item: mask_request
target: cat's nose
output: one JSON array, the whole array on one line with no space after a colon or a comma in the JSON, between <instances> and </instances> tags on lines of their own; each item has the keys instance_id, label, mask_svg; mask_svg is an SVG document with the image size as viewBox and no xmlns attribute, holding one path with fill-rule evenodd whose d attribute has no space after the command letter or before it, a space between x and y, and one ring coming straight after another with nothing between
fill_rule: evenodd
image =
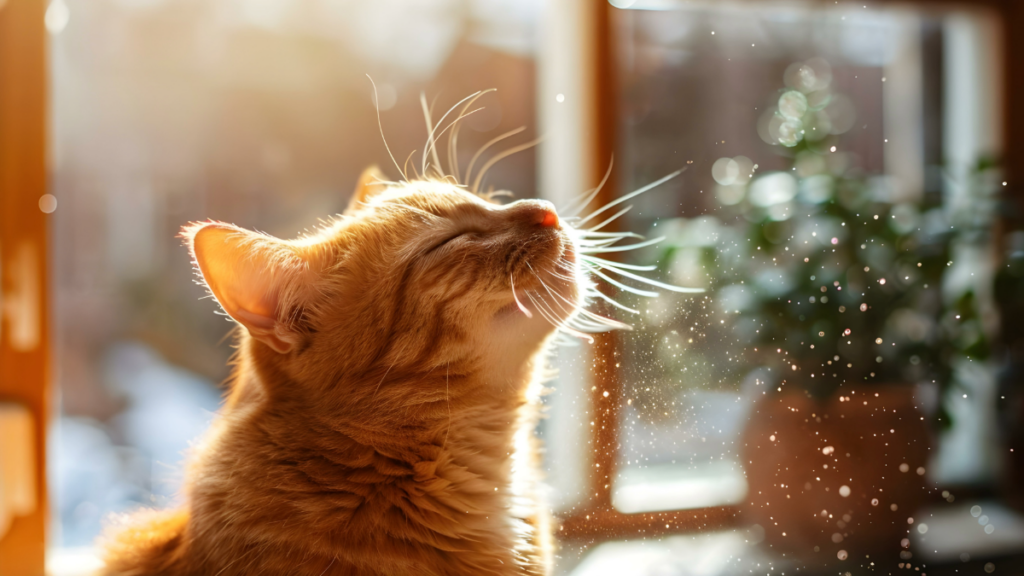
<instances>
[{"instance_id":1,"label":"cat's nose","mask_svg":"<svg viewBox=\"0 0 1024 576\"><path fill-rule=\"evenodd\" d=\"M525 224L536 226L543 228L558 228L560 224L558 215L554 206L551 202L543 200L522 200L509 205L514 213L517 220Z\"/></svg>"}]
</instances>

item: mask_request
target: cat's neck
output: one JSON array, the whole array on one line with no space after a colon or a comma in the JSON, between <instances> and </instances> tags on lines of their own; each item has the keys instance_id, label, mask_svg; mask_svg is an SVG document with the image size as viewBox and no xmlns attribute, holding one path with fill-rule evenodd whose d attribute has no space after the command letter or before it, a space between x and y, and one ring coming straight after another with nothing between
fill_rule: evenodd
<instances>
[{"instance_id":1,"label":"cat's neck","mask_svg":"<svg viewBox=\"0 0 1024 576\"><path fill-rule=\"evenodd\" d=\"M364 454L369 451L385 458L412 466L422 462L445 460L501 483L509 468L505 465L515 450L514 437L524 427L535 423L542 381L543 346L524 354L498 354L453 362L427 370L412 370L390 367L380 379L373 370L311 387L318 389L336 388L373 390L364 396L311 398L279 392L283 388L296 385L273 363L264 362L245 349L229 404L255 411L252 417L261 421L260 428L266 432L265 441L286 450L340 452L337 456L342 463L347 453ZM381 410L392 409L393 400L380 400L393 389L422 391L424 397L403 407L406 416L397 421L370 417ZM303 441L295 441L300 429Z\"/></svg>"}]
</instances>

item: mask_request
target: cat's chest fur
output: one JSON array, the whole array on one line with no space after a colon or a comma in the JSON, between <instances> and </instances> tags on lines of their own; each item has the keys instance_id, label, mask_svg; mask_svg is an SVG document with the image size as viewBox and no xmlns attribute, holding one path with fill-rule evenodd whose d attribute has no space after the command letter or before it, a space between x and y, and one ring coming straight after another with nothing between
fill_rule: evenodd
<instances>
[{"instance_id":1,"label":"cat's chest fur","mask_svg":"<svg viewBox=\"0 0 1024 576\"><path fill-rule=\"evenodd\" d=\"M366 442L375 433L333 425L328 414L316 412L303 417L300 408L268 401L264 394L253 393L225 415L223 424L198 464L197 481L191 486L192 530L208 537L196 542L189 555L208 558L231 546L252 557L258 566L288 565L290 573L327 574L543 574L550 548L540 531L547 527L537 502L535 448L531 432L536 420L536 389L540 384L533 357L523 357L513 364L507 351L501 359L475 363L472 372L458 375L461 394L449 408L452 417L429 429L396 431L398 437L418 439L381 446Z\"/></svg>"}]
</instances>

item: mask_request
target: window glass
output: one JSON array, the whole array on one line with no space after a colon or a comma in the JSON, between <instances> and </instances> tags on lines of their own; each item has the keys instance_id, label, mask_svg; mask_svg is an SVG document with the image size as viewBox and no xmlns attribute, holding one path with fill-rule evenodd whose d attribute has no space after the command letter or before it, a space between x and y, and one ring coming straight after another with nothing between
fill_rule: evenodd
<instances>
[{"instance_id":1,"label":"window glass","mask_svg":"<svg viewBox=\"0 0 1024 576\"><path fill-rule=\"evenodd\" d=\"M634 290L617 290L618 301L638 313L607 310L636 329L619 337L618 468L611 499L616 510L627 514L731 506L734 531L602 545L573 574L612 574L615 561L629 562L630 573L689 574L693 566L708 566L707 574L822 567L856 571L884 562L910 569L970 553L973 545L957 531L973 521L979 535L1012 528L985 528L976 518L1001 504L959 501L953 486L993 486L1005 456L996 425L1001 396L1012 383L998 381L997 268L1015 239L993 235L1000 190L1000 67L998 19L983 11L918 12L910 9L886 10L847 3L831 9L761 3L709 4L639 1L611 11L616 40L618 190L625 194L682 169L680 176L628 202L634 208L614 226L665 240L641 250L607 254L624 265L654 266L660 280L705 292L646 297L635 292L651 288L610 263L604 272Z\"/></svg>"}]
</instances>

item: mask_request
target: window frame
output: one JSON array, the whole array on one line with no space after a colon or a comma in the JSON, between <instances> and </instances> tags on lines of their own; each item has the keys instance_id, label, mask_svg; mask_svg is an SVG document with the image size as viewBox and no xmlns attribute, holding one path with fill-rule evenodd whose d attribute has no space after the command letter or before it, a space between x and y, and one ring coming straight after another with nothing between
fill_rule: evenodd
<instances>
[{"instance_id":1,"label":"window frame","mask_svg":"<svg viewBox=\"0 0 1024 576\"><path fill-rule=\"evenodd\" d=\"M35 343L12 346L10 314L0 313L0 401L18 403L30 409L34 423L36 506L31 514L15 517L9 531L0 540L0 573L12 576L36 576L44 574L48 515L46 481L46 436L52 382L50 366L48 286L49 254L47 216L39 207L39 198L47 193L47 118L49 113L47 91L48 66L44 0L10 0L0 3L0 268L0 289L10 304L19 272L12 265L25 246L31 263L21 270L34 270L35 297L26 300L26 305L39 307L25 312L38 328Z\"/></svg>"},{"instance_id":2,"label":"window frame","mask_svg":"<svg viewBox=\"0 0 1024 576\"><path fill-rule=\"evenodd\" d=\"M612 506L612 488L617 471L622 444L618 436L620 409L624 400L621 372L616 366L620 340L614 332L595 335L589 395L591 411L589 469L588 497L563 518L559 534L564 539L590 543L618 538L645 537L732 528L739 525L740 506L721 506L682 510L625 514ZM1003 213L994 241L1000 246L1005 230L1020 229L1024 222L1024 108L1011 106L1012 102L1024 102L1024 36L1012 32L1024 26L1024 3L1011 0L875 0L875 6L903 6L923 10L961 7L993 9L1000 20L1003 52L1002 105L1004 154L1003 165L1007 196L1016 209ZM576 8L592 28L589 34L581 35L581 52L594 54L588 63L594 68L584 78L591 81L578 92L591 95L591 113L586 131L594 142L588 151L589 180L597 182L603 178L607 159L613 157L617 140L618 89L615 69L617 49L612 12L617 9L606 0L595 0L590 4L578 2ZM619 167L613 167L611 176L597 199L597 206L612 200L622 192L617 187ZM1024 480L1024 472L1019 461L1007 473L1018 482ZM771 2L767 0L749 0L753 2Z\"/></svg>"}]
</instances>

